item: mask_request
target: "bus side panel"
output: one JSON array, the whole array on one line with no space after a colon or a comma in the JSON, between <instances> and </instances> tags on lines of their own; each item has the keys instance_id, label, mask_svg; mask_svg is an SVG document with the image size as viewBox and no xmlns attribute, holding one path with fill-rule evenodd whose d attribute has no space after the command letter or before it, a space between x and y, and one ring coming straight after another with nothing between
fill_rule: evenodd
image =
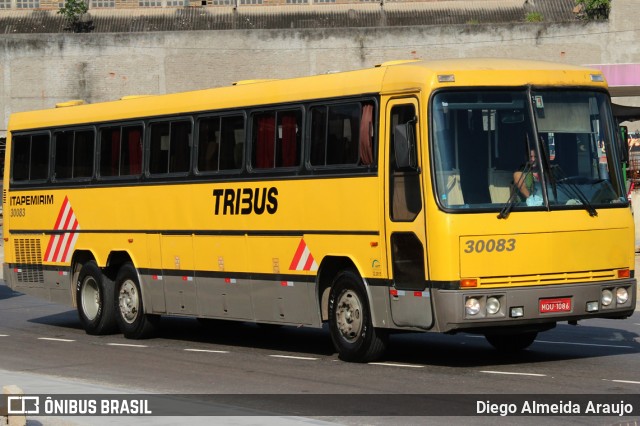
<instances>
[{"instance_id":1,"label":"bus side panel","mask_svg":"<svg viewBox=\"0 0 640 426\"><path fill-rule=\"evenodd\" d=\"M161 243L163 279L167 313L171 314L188 315L195 315L197 312L197 302L196 285L194 279L193 250L193 237L190 235L164 235L160 237Z\"/></svg>"},{"instance_id":2,"label":"bus side panel","mask_svg":"<svg viewBox=\"0 0 640 426\"><path fill-rule=\"evenodd\" d=\"M199 272L196 278L197 304L198 315L202 317L237 319L253 319L253 312L251 306L250 283L247 275L238 276L238 271L246 271L246 236L195 236L194 241L194 260L195 270Z\"/></svg>"},{"instance_id":3,"label":"bus side panel","mask_svg":"<svg viewBox=\"0 0 640 426\"><path fill-rule=\"evenodd\" d=\"M310 254L306 258L309 262L301 262L305 257L301 256L299 270L290 270L292 263L291 258L299 247L301 255L303 251L299 244L304 244L299 237L249 237L250 255L257 278L252 280L252 300L256 321L281 322L293 324L318 325L318 307L311 304L316 299L309 296L315 293L308 288L315 287L314 281L299 280L291 273L306 275L305 271L313 271L317 269L317 264ZM264 273L265 280L258 278Z\"/></svg>"},{"instance_id":4,"label":"bus side panel","mask_svg":"<svg viewBox=\"0 0 640 426\"><path fill-rule=\"evenodd\" d=\"M143 300L146 313L153 313L157 314L166 313L166 303L164 293L164 282L159 264L151 262L145 270L147 274L141 275L142 283L141 281ZM160 234L148 234L147 240L148 259L160 259Z\"/></svg>"}]
</instances>

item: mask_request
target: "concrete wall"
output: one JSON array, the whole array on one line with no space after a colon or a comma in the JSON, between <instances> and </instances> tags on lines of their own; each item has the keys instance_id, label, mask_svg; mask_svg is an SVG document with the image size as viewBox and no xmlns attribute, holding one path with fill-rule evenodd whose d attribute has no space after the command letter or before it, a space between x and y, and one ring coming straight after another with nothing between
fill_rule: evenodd
<instances>
[{"instance_id":1,"label":"concrete wall","mask_svg":"<svg viewBox=\"0 0 640 426\"><path fill-rule=\"evenodd\" d=\"M614 0L609 22L578 22L563 24L529 24L422 26L382 28L356 28L158 32L83 34L29 34L3 35L0 39L0 136L4 136L10 113L25 110L54 107L55 103L72 99L82 99L92 102L106 101L133 94L157 94L225 85L237 80L257 78L283 78L367 67L387 60L413 58L488 57L530 58L557 61L571 64L640 63L640 31L635 22L640 14L640 2L633 0ZM621 101L632 106L640 104L635 98Z\"/></svg>"}]
</instances>

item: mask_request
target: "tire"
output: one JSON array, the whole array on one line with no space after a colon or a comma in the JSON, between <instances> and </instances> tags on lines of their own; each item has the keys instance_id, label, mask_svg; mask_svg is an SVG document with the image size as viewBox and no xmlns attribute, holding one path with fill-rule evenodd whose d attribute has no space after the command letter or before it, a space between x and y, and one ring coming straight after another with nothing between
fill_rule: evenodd
<instances>
[{"instance_id":1,"label":"tire","mask_svg":"<svg viewBox=\"0 0 640 426\"><path fill-rule=\"evenodd\" d=\"M373 327L371 315L363 283L358 274L351 270L347 270L339 273L332 286L329 298L329 327L332 340L341 360L352 362L368 362L379 358L385 352L387 341L387 334L382 331Z\"/></svg>"},{"instance_id":2,"label":"tire","mask_svg":"<svg viewBox=\"0 0 640 426\"><path fill-rule=\"evenodd\" d=\"M116 332L118 328L115 316L114 302L115 296L114 282L105 275L97 265L95 261L91 260L83 265L78 276L78 280L76 284L76 299L77 309L81 323L87 334L94 335L101 335L112 334Z\"/></svg>"},{"instance_id":3,"label":"tire","mask_svg":"<svg viewBox=\"0 0 640 426\"><path fill-rule=\"evenodd\" d=\"M115 283L116 290L114 303L117 321L119 328L126 338L133 339L143 339L151 337L155 334L159 317L158 315L145 314L140 286L136 269L131 263L124 263L118 272Z\"/></svg>"},{"instance_id":4,"label":"tire","mask_svg":"<svg viewBox=\"0 0 640 426\"><path fill-rule=\"evenodd\" d=\"M538 333L534 331L535 332L526 332L515 334L486 334L485 337L490 344L496 349L502 352L509 353L516 353L524 350L532 344L536 338Z\"/></svg>"}]
</instances>

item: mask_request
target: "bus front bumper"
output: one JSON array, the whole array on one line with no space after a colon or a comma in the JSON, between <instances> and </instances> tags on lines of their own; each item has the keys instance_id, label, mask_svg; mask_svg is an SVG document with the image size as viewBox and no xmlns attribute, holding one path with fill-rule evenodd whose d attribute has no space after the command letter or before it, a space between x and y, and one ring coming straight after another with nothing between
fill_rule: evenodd
<instances>
[{"instance_id":1,"label":"bus front bumper","mask_svg":"<svg viewBox=\"0 0 640 426\"><path fill-rule=\"evenodd\" d=\"M489 288L454 290L434 289L433 294L436 317L436 326L440 332L466 331L479 332L483 329L494 329L502 327L530 326L530 328L546 329L560 321L574 321L591 318L625 318L631 315L636 307L637 285L635 278L630 279L600 282L508 288Z\"/></svg>"}]
</instances>

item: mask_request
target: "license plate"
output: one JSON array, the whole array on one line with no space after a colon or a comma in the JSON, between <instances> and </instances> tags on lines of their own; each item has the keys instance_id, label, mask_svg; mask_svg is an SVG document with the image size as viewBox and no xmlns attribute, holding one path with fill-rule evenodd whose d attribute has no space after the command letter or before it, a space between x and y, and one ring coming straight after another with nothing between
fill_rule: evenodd
<instances>
[{"instance_id":1,"label":"license plate","mask_svg":"<svg viewBox=\"0 0 640 426\"><path fill-rule=\"evenodd\" d=\"M571 298L565 298L541 299L539 301L539 312L543 313L570 312L572 308L572 303Z\"/></svg>"}]
</instances>

